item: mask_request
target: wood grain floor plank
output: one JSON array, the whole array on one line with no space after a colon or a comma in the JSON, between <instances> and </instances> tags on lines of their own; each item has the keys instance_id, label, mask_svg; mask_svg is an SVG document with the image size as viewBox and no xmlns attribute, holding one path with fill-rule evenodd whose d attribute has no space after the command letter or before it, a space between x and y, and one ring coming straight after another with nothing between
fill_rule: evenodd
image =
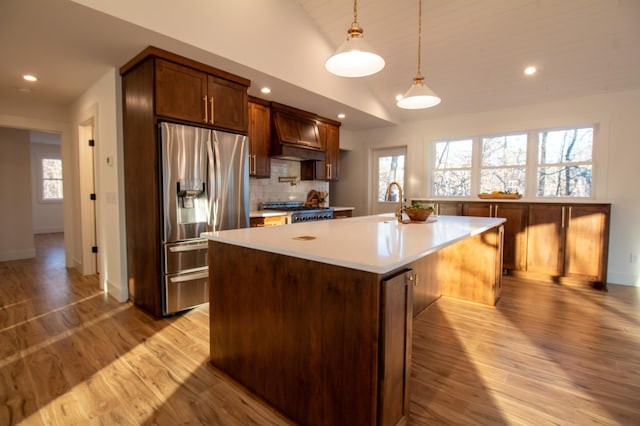
<instances>
[{"instance_id":1,"label":"wood grain floor plank","mask_svg":"<svg viewBox=\"0 0 640 426\"><path fill-rule=\"evenodd\" d=\"M292 423L209 364L209 314L208 305L169 318L156 319L128 304L119 304L99 290L98 276L83 276L64 267L64 252L61 234L36 237L36 259L0 263L0 425L48 425L63 424L130 425L134 424L165 425L190 424L225 425L286 425ZM409 425L640 425L640 289L611 285L608 292L504 277L503 297L495 309L443 297L414 319L413 353Z\"/></svg>"}]
</instances>

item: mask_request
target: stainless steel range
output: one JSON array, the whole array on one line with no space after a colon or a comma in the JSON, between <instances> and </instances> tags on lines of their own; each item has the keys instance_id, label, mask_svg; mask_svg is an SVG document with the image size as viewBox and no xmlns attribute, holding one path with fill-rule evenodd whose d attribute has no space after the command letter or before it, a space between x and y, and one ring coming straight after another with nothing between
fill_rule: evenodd
<instances>
[{"instance_id":1,"label":"stainless steel range","mask_svg":"<svg viewBox=\"0 0 640 426\"><path fill-rule=\"evenodd\" d=\"M333 209L329 208L323 208L308 206L303 202L287 201L277 201L275 202L265 202L261 203L261 210L268 210L287 212L287 223L295 223L322 220L333 219Z\"/></svg>"}]
</instances>

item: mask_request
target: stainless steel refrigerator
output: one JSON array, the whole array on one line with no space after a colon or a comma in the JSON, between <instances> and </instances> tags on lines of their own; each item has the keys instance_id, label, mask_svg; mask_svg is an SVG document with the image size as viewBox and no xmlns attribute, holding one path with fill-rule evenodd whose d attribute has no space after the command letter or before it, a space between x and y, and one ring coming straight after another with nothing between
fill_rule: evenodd
<instances>
[{"instance_id":1,"label":"stainless steel refrigerator","mask_svg":"<svg viewBox=\"0 0 640 426\"><path fill-rule=\"evenodd\" d=\"M167 315L208 302L207 240L200 237L202 232L249 227L249 207L248 141L246 136L173 123L161 122L160 127L162 169L163 213L162 247L163 253L162 293L163 315Z\"/></svg>"}]
</instances>

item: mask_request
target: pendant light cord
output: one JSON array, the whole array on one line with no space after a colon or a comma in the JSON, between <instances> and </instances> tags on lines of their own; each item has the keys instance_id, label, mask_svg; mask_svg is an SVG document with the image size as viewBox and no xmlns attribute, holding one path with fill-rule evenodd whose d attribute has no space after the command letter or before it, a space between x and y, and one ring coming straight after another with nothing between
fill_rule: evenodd
<instances>
[{"instance_id":1,"label":"pendant light cord","mask_svg":"<svg viewBox=\"0 0 640 426\"><path fill-rule=\"evenodd\" d=\"M357 26L357 0L354 0L354 22Z\"/></svg>"},{"instance_id":2,"label":"pendant light cord","mask_svg":"<svg viewBox=\"0 0 640 426\"><path fill-rule=\"evenodd\" d=\"M417 74L418 78L421 78L421 47L422 41L421 43L422 37L422 0L419 0L419 6L418 39L418 65Z\"/></svg>"}]
</instances>

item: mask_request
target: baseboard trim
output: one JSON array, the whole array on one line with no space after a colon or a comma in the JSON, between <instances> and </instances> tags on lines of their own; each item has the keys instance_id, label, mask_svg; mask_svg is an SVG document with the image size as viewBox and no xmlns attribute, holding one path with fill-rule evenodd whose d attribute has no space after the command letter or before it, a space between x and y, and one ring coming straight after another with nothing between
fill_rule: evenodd
<instances>
[{"instance_id":1,"label":"baseboard trim","mask_svg":"<svg viewBox=\"0 0 640 426\"><path fill-rule=\"evenodd\" d=\"M612 284L624 285L629 286L640 287L640 276L636 275L629 274L615 273L610 272L607 277L607 283Z\"/></svg>"},{"instance_id":2,"label":"baseboard trim","mask_svg":"<svg viewBox=\"0 0 640 426\"><path fill-rule=\"evenodd\" d=\"M15 250L0 252L0 261L8 261L25 259L34 258L36 253L35 248L30 248L32 249Z\"/></svg>"},{"instance_id":3,"label":"baseboard trim","mask_svg":"<svg viewBox=\"0 0 640 426\"><path fill-rule=\"evenodd\" d=\"M49 228L38 228L33 230L34 235L35 234L41 234L56 233L60 233L64 232L64 228L62 227L51 227Z\"/></svg>"},{"instance_id":4,"label":"baseboard trim","mask_svg":"<svg viewBox=\"0 0 640 426\"><path fill-rule=\"evenodd\" d=\"M128 287L124 286L124 287L112 281L107 279L106 282L108 295L120 302L126 302L129 298Z\"/></svg>"}]
</instances>

